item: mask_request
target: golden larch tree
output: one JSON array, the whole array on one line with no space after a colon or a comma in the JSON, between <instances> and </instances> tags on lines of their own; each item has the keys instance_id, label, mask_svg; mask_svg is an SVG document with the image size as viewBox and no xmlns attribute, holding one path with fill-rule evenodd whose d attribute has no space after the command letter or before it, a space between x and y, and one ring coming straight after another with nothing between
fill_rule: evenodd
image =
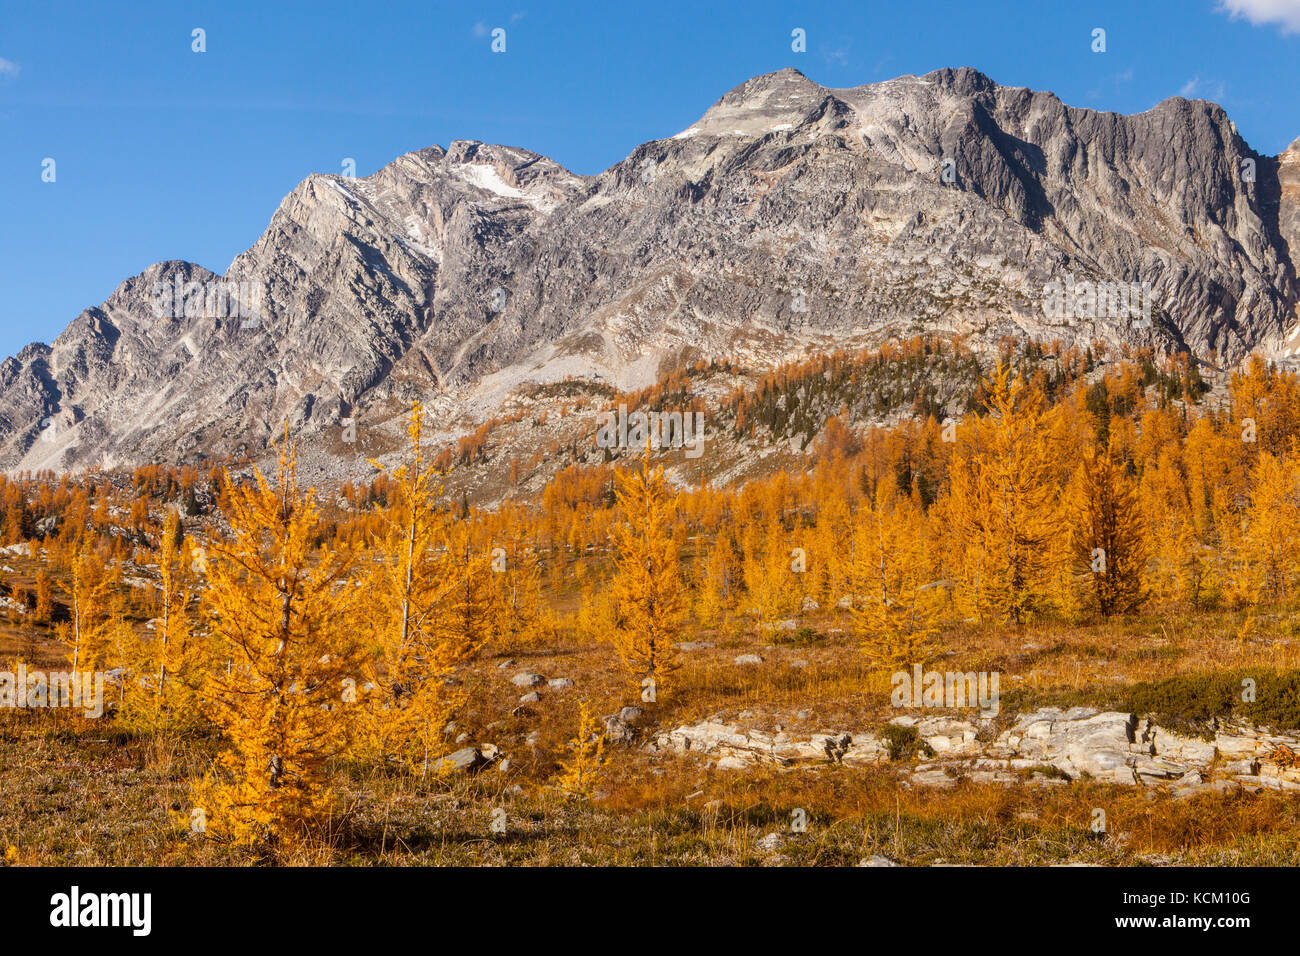
<instances>
[{"instance_id":1,"label":"golden larch tree","mask_svg":"<svg viewBox=\"0 0 1300 956\"><path fill-rule=\"evenodd\" d=\"M547 625L542 589L541 563L536 549L529 540L525 517L517 507L504 508L502 513L503 531L491 553L491 567L495 596L492 606L492 631L506 648L517 649L537 641L546 631Z\"/></svg>"},{"instance_id":2,"label":"golden larch tree","mask_svg":"<svg viewBox=\"0 0 1300 956\"><path fill-rule=\"evenodd\" d=\"M105 563L93 549L87 537L75 544L76 550L71 560L67 580L59 583L68 600L71 619L60 625L56 632L60 641L71 649L71 669L94 668L103 662L103 656L111 637L112 623L107 614L107 602L117 585L119 577L117 569Z\"/></svg>"},{"instance_id":3,"label":"golden larch tree","mask_svg":"<svg viewBox=\"0 0 1300 956\"><path fill-rule=\"evenodd\" d=\"M1040 391L1012 373L1009 366L1000 365L984 386L989 414L961 423L966 432L966 453L953 456L947 513L959 576L958 596L965 608L979 618L1023 623L1045 591L1055 541L1061 530L1060 509L1061 455L1050 433L1050 420Z\"/></svg>"},{"instance_id":4,"label":"golden larch tree","mask_svg":"<svg viewBox=\"0 0 1300 956\"><path fill-rule=\"evenodd\" d=\"M209 713L227 745L195 793L196 806L206 812L208 833L241 844L290 847L320 827L332 812L335 798L327 770L327 761L344 751L350 738L350 703L359 665L354 613L360 592L346 580L353 558L348 552L317 552L312 545L323 529L312 491L302 492L297 482L295 454L286 429L274 485L255 469L253 485L228 484L229 537L212 541L208 548L206 605L224 664L210 673L204 690Z\"/></svg>"},{"instance_id":5,"label":"golden larch tree","mask_svg":"<svg viewBox=\"0 0 1300 956\"><path fill-rule=\"evenodd\" d=\"M169 510L165 519L158 550L159 583L157 597L157 616L151 623L153 632L134 639L124 662L127 674L123 718L128 724L157 731L193 722L198 710L198 696L212 660L204 634L197 629L195 610L199 597L199 583L193 571L192 547L182 533L178 512Z\"/></svg>"},{"instance_id":6,"label":"golden larch tree","mask_svg":"<svg viewBox=\"0 0 1300 956\"><path fill-rule=\"evenodd\" d=\"M945 595L940 585L929 579L924 516L909 496L898 494L890 483L880 482L874 500L864 500L856 513L851 541L850 582L853 593L850 609L862 648L873 670L892 672L919 664L923 666L936 651L933 641L938 614Z\"/></svg>"},{"instance_id":7,"label":"golden larch tree","mask_svg":"<svg viewBox=\"0 0 1300 956\"><path fill-rule=\"evenodd\" d=\"M586 798L591 795L603 762L604 746L604 734L599 728L599 723L593 715L588 701L584 698L579 701L579 712L577 734L561 748L560 773L555 785L563 793L571 797Z\"/></svg>"},{"instance_id":8,"label":"golden larch tree","mask_svg":"<svg viewBox=\"0 0 1300 956\"><path fill-rule=\"evenodd\" d=\"M1300 472L1296 458L1289 456L1278 457L1262 451L1252 475L1251 499L1246 518L1245 552L1251 571L1248 600L1254 603L1265 597L1275 601L1289 598L1294 590L1300 556Z\"/></svg>"},{"instance_id":9,"label":"golden larch tree","mask_svg":"<svg viewBox=\"0 0 1300 956\"><path fill-rule=\"evenodd\" d=\"M719 627L723 625L728 614L736 609L741 588L742 570L740 559L728 529L719 529L700 569L698 585L697 615L702 623L711 627Z\"/></svg>"},{"instance_id":10,"label":"golden larch tree","mask_svg":"<svg viewBox=\"0 0 1300 956\"><path fill-rule=\"evenodd\" d=\"M408 430L408 450L404 463L391 473L381 468L392 480L387 506L377 511L381 524L373 542L374 561L365 582L369 601L368 619L372 636L370 658L365 666L364 705L360 710L356 752L363 757L400 760L425 772L438 753L443 729L462 698L446 681L456 667L473 657L487 640L486 628L460 627L447 606L463 588L465 575L482 571L452 561L451 518L441 499L440 475L427 460L421 445L423 409L415 402Z\"/></svg>"},{"instance_id":11,"label":"golden larch tree","mask_svg":"<svg viewBox=\"0 0 1300 956\"><path fill-rule=\"evenodd\" d=\"M1066 493L1066 513L1070 554L1077 576L1082 581L1092 609L1105 616L1133 611L1143 601L1146 565L1151 549L1149 525L1141 507L1137 486L1123 465L1115 461L1104 451L1099 450L1080 463Z\"/></svg>"},{"instance_id":12,"label":"golden larch tree","mask_svg":"<svg viewBox=\"0 0 1300 956\"><path fill-rule=\"evenodd\" d=\"M639 680L652 680L657 693L662 692L667 678L679 666L675 644L685 607L678 552L672 539L677 497L667 487L662 465L651 469L648 446L638 469L619 474L616 495L622 519L612 530L616 554L616 574L610 589L616 617L612 640L627 669Z\"/></svg>"},{"instance_id":13,"label":"golden larch tree","mask_svg":"<svg viewBox=\"0 0 1300 956\"><path fill-rule=\"evenodd\" d=\"M801 575L807 570L795 571L796 563L806 567L806 549L802 557L796 554L792 535L785 530L781 517L771 517L764 527L756 521L749 524L744 534L744 556L743 573L748 597L760 630L769 630L775 627L781 617L794 609Z\"/></svg>"}]
</instances>

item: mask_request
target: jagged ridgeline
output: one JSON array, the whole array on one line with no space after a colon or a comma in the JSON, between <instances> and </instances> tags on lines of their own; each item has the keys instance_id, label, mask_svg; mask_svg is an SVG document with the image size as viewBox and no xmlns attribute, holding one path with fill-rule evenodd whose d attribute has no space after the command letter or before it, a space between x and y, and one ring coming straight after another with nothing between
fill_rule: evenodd
<instances>
[{"instance_id":1,"label":"jagged ridgeline","mask_svg":"<svg viewBox=\"0 0 1300 956\"><path fill-rule=\"evenodd\" d=\"M280 204L263 236L220 276L194 263L164 261L127 280L103 303L83 311L51 345L34 344L0 364L0 468L57 470L238 457L262 461L285 420L302 440L303 473L332 480L356 477L365 455L401 448L409 402L423 400L440 430L470 435L530 390L573 378L628 394L654 385L666 359L687 350L760 373L819 355L932 336L956 337L987 367L1007 340L1150 350L1154 360L1182 352L1222 369L1253 353L1286 363L1297 349L1295 248L1300 248L1300 145L1270 158L1246 144L1221 106L1176 96L1132 117L1073 108L1050 93L999 84L965 67L831 90L790 69L750 79L722 97L686 130L641 144L625 160L594 176L576 175L536 152L466 140L411 151L366 178L311 174ZM776 434L807 436L843 405L857 418L962 412L976 367L971 356L938 349L875 364L838 359L789 393L781 371L746 412L749 421ZM1128 294L1118 310L1102 289L1140 290L1141 309ZM338 439L348 422L357 429L357 444Z\"/></svg>"}]
</instances>

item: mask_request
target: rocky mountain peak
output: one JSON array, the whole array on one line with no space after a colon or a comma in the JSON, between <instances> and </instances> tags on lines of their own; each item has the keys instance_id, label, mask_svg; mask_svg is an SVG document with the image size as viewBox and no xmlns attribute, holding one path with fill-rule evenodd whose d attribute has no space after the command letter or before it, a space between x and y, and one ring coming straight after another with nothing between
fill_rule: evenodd
<instances>
[{"instance_id":1,"label":"rocky mountain peak","mask_svg":"<svg viewBox=\"0 0 1300 956\"><path fill-rule=\"evenodd\" d=\"M739 85L719 99L692 127L677 136L684 137L698 133L723 136L750 136L793 128L823 110L830 93L793 67L756 77Z\"/></svg>"},{"instance_id":2,"label":"rocky mountain peak","mask_svg":"<svg viewBox=\"0 0 1300 956\"><path fill-rule=\"evenodd\" d=\"M466 140L414 150L365 178L310 174L281 202L264 234L221 275L189 262L162 262L126 281L103 303L80 314L50 347L34 345L0 364L0 467L60 467L259 452L287 418L301 436L328 435L346 418L396 430L413 397L427 401L453 437L493 413L519 389L574 379L631 389L652 383L663 364L692 356L728 358L756 368L830 348L866 347L917 334L953 335L991 353L1004 336L1189 350L1208 362L1235 362L1255 349L1283 358L1300 351L1294 250L1300 248L1300 141L1276 159L1253 152L1218 105L1174 97L1133 117L1070 107L1050 93L1002 85L965 66L832 91L790 68L754 78L723 95L686 131L646 143L599 176L583 177L528 149ZM1053 316L1044 307L1047 284L1068 279L1143 290L1147 322L1103 302ZM355 467L357 455L341 455L338 467Z\"/></svg>"},{"instance_id":3,"label":"rocky mountain peak","mask_svg":"<svg viewBox=\"0 0 1300 956\"><path fill-rule=\"evenodd\" d=\"M921 78L959 96L972 97L988 93L994 93L1003 88L982 72L972 67L964 66L956 68L942 68L926 74Z\"/></svg>"}]
</instances>

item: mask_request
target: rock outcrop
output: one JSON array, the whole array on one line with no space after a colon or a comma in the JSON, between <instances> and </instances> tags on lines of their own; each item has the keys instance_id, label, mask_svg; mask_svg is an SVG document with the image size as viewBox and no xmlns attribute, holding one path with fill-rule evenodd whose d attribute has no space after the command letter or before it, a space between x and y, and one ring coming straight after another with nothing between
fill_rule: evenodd
<instances>
[{"instance_id":1,"label":"rock outcrop","mask_svg":"<svg viewBox=\"0 0 1300 956\"><path fill-rule=\"evenodd\" d=\"M1060 783L1082 779L1136 786L1168 785L1187 795L1205 788L1262 788L1300 792L1300 737L1274 734L1243 725L1218 728L1212 741L1181 735L1131 714L1078 707L1067 710L1045 708L1019 716L1010 727L994 735L990 719L965 720L942 716L894 718L890 725L912 734L926 755L909 768L912 783L925 786L950 786L963 777L978 783ZM719 770L742 770L761 765L789 767L841 764L850 767L890 763L890 743L883 734L839 730L798 737L783 731L769 733L711 720L659 734L647 747L658 754L705 755Z\"/></svg>"}]
</instances>

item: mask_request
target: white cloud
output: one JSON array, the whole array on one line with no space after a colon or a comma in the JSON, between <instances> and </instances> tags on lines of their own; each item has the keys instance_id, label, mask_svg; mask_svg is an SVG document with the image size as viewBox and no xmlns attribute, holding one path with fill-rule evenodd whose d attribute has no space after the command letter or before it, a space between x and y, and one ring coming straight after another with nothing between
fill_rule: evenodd
<instances>
[{"instance_id":1,"label":"white cloud","mask_svg":"<svg viewBox=\"0 0 1300 956\"><path fill-rule=\"evenodd\" d=\"M1225 97L1225 85L1221 82L1204 82L1198 74L1183 84L1177 95L1186 98L1199 98L1221 103Z\"/></svg>"},{"instance_id":2,"label":"white cloud","mask_svg":"<svg viewBox=\"0 0 1300 956\"><path fill-rule=\"evenodd\" d=\"M1230 14L1233 19L1244 18L1256 26L1273 23L1281 25L1283 33L1300 33L1300 0L1220 0L1216 11Z\"/></svg>"},{"instance_id":3,"label":"white cloud","mask_svg":"<svg viewBox=\"0 0 1300 956\"><path fill-rule=\"evenodd\" d=\"M823 56L828 63L837 63L841 66L847 65L848 61L848 51L843 46L835 49L824 51Z\"/></svg>"},{"instance_id":4,"label":"white cloud","mask_svg":"<svg viewBox=\"0 0 1300 956\"><path fill-rule=\"evenodd\" d=\"M839 36L834 39L835 46L818 44L818 51L826 63L833 65L845 66L849 64L850 51L853 41L852 37Z\"/></svg>"},{"instance_id":5,"label":"white cloud","mask_svg":"<svg viewBox=\"0 0 1300 956\"><path fill-rule=\"evenodd\" d=\"M20 71L19 64L0 57L0 76L17 76Z\"/></svg>"}]
</instances>

